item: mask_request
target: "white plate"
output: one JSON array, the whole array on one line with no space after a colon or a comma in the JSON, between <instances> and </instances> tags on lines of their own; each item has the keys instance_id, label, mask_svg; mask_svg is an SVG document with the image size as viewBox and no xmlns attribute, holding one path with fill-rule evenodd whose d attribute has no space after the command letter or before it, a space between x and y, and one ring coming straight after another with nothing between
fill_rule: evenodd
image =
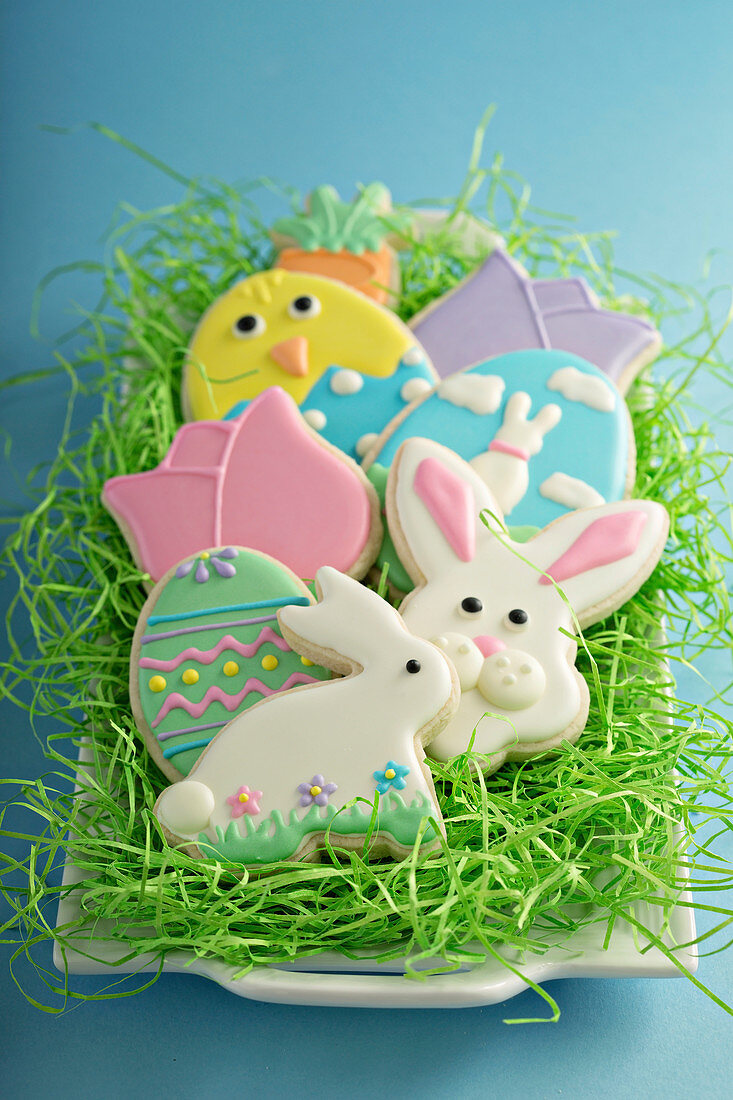
<instances>
[{"instance_id":1,"label":"white plate","mask_svg":"<svg viewBox=\"0 0 733 1100\"><path fill-rule=\"evenodd\" d=\"M639 977L679 977L678 967L661 951L641 936L637 938L630 923L618 920L607 948L602 947L607 925L599 909L597 923L585 923L577 932L550 947L542 954L520 953L501 947L498 952L519 972L514 974L500 960L487 955L474 965L448 974L432 975L420 980L404 977L404 962L378 963L368 959L353 961L331 952L293 964L260 967L239 978L235 969L220 962L197 959L192 952L169 952L162 969L171 972L184 972L209 978L240 997L269 1002L308 1005L379 1008L459 1008L499 1003L528 989L530 980L540 984L560 978ZM54 947L54 964L74 974L123 974L156 972L160 961L150 953L119 963L130 951L124 944L94 937L105 932L100 921L91 928L74 934L74 949ZM694 947L675 948L675 944L688 945L695 937L695 923L689 891L685 891L671 914L668 933L662 940L674 953L678 964L693 974L697 968L697 954ZM77 920L81 914L79 892L72 889L86 875L67 858L62 885L70 889L60 900L56 928ZM644 926L659 934L662 919L659 905L636 905L633 916ZM90 754L82 747L79 765L89 765ZM543 933L542 942L551 943L551 936ZM420 968L430 969L431 961L423 961Z\"/></svg>"}]
</instances>

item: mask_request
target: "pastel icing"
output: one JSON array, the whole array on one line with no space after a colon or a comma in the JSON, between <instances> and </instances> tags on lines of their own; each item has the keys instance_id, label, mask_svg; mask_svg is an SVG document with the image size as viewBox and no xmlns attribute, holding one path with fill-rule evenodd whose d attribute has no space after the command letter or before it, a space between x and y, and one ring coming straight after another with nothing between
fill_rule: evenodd
<instances>
[{"instance_id":1,"label":"pastel icing","mask_svg":"<svg viewBox=\"0 0 733 1100\"><path fill-rule=\"evenodd\" d=\"M198 562L211 562L212 551L185 561L154 589L146 604L136 630L132 674L136 685L137 713L160 762L170 775L187 773L221 727L240 712L267 697L294 686L329 679L329 671L315 663L306 667L284 638L277 620L277 610L288 605L305 606L312 600L304 585L277 562L251 550L231 547L228 561L234 572L224 575L211 570L205 583L196 582L195 567ZM162 690L155 684L156 678L165 678Z\"/></svg>"},{"instance_id":2,"label":"pastel icing","mask_svg":"<svg viewBox=\"0 0 733 1100\"><path fill-rule=\"evenodd\" d=\"M422 349L412 371L400 372L400 385L395 389L395 371L416 346L415 336L391 310L340 282L312 274L278 269L244 278L214 302L201 319L192 338L183 377L183 415L192 420L238 416L250 402L269 387L282 386L303 409L320 412L314 427L352 456L357 439L367 431L379 432L405 401L399 397L399 388L412 378L438 379ZM349 431L349 424L356 408L365 426ZM320 384L328 371L326 387Z\"/></svg>"},{"instance_id":3,"label":"pastel icing","mask_svg":"<svg viewBox=\"0 0 733 1100\"><path fill-rule=\"evenodd\" d=\"M356 460L360 460L376 441L383 428L418 396L422 396L433 389L435 379L431 366L418 349L410 349L413 353L402 358L393 374L384 378L361 375L354 371L335 366L330 367L321 377L301 405L301 410L306 422L332 444ZM224 419L229 420L240 414L247 406L248 402L240 402Z\"/></svg>"},{"instance_id":4,"label":"pastel icing","mask_svg":"<svg viewBox=\"0 0 733 1100\"><path fill-rule=\"evenodd\" d=\"M601 309L595 296L583 278L533 279L501 247L497 247L476 271L450 292L413 317L410 326L432 360L439 375L445 377L467 366L491 357L530 348L561 349L590 361L624 390L640 367L655 357L661 346L659 334L650 323L636 316Z\"/></svg>"},{"instance_id":5,"label":"pastel icing","mask_svg":"<svg viewBox=\"0 0 733 1100\"><path fill-rule=\"evenodd\" d=\"M600 620L628 599L649 576L663 549L669 522L664 507L651 501L628 500L568 513L520 545L506 534L496 498L474 469L451 451L427 439L408 440L390 471L386 498L389 526L395 542L404 548L403 560L416 586L399 607L409 629L444 649L454 663L462 686L460 705L453 718L431 744L428 752L444 762L472 747L483 756L479 766L491 773L507 758L524 759L577 739L585 725L589 703L588 687L574 667L576 618L582 627ZM474 551L469 560L457 549L441 518L425 505L426 481L432 478L439 484L459 479L473 499Z\"/></svg>"},{"instance_id":6,"label":"pastel icing","mask_svg":"<svg viewBox=\"0 0 733 1100\"><path fill-rule=\"evenodd\" d=\"M569 505L541 493L541 485L558 472L582 480L607 502L622 499L633 473L629 422L625 404L613 384L593 365L565 352L533 350L510 353L475 365L462 373L461 378L491 379L492 388L502 396L494 412L476 413L473 409L445 400L441 392L445 381L433 393L410 408L405 416L388 428L381 446L372 456L373 461L388 469L401 443L415 435L439 442L471 462L490 451L506 453L511 468L513 457L529 459L526 467L527 485L523 497L506 513L512 525L545 526L566 512ZM511 401L525 393L525 416L531 419L551 404L560 412L554 416L555 426L548 425L538 450L531 450L524 441L494 439L504 423ZM548 383L559 370L570 368L608 395L608 407L603 411L548 388Z\"/></svg>"},{"instance_id":7,"label":"pastel icing","mask_svg":"<svg viewBox=\"0 0 733 1100\"><path fill-rule=\"evenodd\" d=\"M231 422L207 421L185 425L176 435L165 459L156 470L113 478L104 485L103 501L127 535L140 567L157 580L180 559L210 545L245 545L272 555L302 577L312 578L320 565L327 564L361 577L371 563L374 527L379 526L378 501L366 477L350 460L324 444L308 429L290 396L275 386L257 397L240 417Z\"/></svg>"},{"instance_id":8,"label":"pastel icing","mask_svg":"<svg viewBox=\"0 0 733 1100\"><path fill-rule=\"evenodd\" d=\"M270 697L258 707L240 713L222 729L191 770L189 778L166 789L154 809L160 823L178 841L196 845L196 852L250 866L309 856L323 844L328 829L332 844L360 847L374 824L369 849L376 854L407 855L416 843L434 848L443 823L422 746L443 727L456 706L457 684L453 668L439 648L408 633L395 609L375 593L328 566L316 576L320 597L318 605L292 604L279 609L279 622L286 640L303 652L327 654L335 671L350 672L348 676Z\"/></svg>"}]
</instances>

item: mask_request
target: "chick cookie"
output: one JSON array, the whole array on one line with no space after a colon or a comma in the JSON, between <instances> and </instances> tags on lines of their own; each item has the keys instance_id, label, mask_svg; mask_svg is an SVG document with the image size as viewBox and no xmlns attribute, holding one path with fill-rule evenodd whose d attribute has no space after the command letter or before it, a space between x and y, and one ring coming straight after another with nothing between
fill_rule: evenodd
<instances>
[{"instance_id":1,"label":"chick cookie","mask_svg":"<svg viewBox=\"0 0 733 1100\"><path fill-rule=\"evenodd\" d=\"M183 378L183 409L186 419L232 418L240 414L251 399L275 384L286 390L300 406L309 425L353 458L364 454L383 427L411 401L438 381L431 363L409 329L390 311L338 281L304 273L273 269L242 280L214 302L201 319L191 341Z\"/></svg>"}]
</instances>

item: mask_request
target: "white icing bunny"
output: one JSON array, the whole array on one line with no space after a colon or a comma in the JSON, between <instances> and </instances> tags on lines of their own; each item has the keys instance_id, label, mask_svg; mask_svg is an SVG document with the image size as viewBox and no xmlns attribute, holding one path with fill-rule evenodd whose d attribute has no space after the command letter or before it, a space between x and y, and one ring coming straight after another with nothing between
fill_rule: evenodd
<instances>
[{"instance_id":1,"label":"white icing bunny","mask_svg":"<svg viewBox=\"0 0 733 1100\"><path fill-rule=\"evenodd\" d=\"M220 855L248 866L310 855L321 844L330 822L332 844L349 848L362 847L370 820L376 790L380 793L379 823L374 830L371 852L401 854L411 852L423 818L430 815L443 828L430 774L424 762L423 744L443 727L457 705L458 685L453 667L437 647L408 633L397 611L373 592L329 566L317 571L318 605L282 607L278 613L282 633L292 648L332 670L351 675L274 695L237 716L219 732L184 780L163 791L154 811L168 835L193 845L195 854ZM367 803L334 816L346 803L359 796ZM437 844L436 830L427 830L425 844Z\"/></svg>"},{"instance_id":2,"label":"white icing bunny","mask_svg":"<svg viewBox=\"0 0 733 1100\"><path fill-rule=\"evenodd\" d=\"M526 493L529 485L529 460L542 449L545 435L560 422L562 412L558 405L551 403L541 407L532 420L528 419L532 401L526 392L518 391L511 395L505 408L503 420L487 450L471 460L471 464L491 490L504 515L509 515Z\"/></svg>"},{"instance_id":3,"label":"white icing bunny","mask_svg":"<svg viewBox=\"0 0 733 1100\"><path fill-rule=\"evenodd\" d=\"M410 630L439 644L454 661L463 691L457 713L430 747L430 755L445 761L467 749L475 728L474 750L487 755L486 772L494 771L505 759L523 759L555 747L564 739L575 741L585 726L589 704L588 688L574 666L576 647L572 607L582 627L598 621L628 599L649 576L662 551L668 530L668 516L662 505L646 501L624 501L585 509L562 516L525 544L514 544L507 536L496 501L478 473L453 452L432 441L412 437L401 446L392 465L387 488L387 517L395 546L417 587L399 607ZM478 518L482 509L490 513L488 526ZM567 595L569 607L556 585Z\"/></svg>"}]
</instances>

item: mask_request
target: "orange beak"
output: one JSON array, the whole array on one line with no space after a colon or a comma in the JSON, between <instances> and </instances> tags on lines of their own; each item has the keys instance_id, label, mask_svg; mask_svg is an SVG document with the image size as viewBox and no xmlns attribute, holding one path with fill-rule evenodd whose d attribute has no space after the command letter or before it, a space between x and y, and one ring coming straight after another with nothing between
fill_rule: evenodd
<instances>
[{"instance_id":1,"label":"orange beak","mask_svg":"<svg viewBox=\"0 0 733 1100\"><path fill-rule=\"evenodd\" d=\"M308 351L308 341L306 337L296 336L276 344L269 349L270 358L277 364L290 374L296 377L305 377L308 373L309 368Z\"/></svg>"}]
</instances>

